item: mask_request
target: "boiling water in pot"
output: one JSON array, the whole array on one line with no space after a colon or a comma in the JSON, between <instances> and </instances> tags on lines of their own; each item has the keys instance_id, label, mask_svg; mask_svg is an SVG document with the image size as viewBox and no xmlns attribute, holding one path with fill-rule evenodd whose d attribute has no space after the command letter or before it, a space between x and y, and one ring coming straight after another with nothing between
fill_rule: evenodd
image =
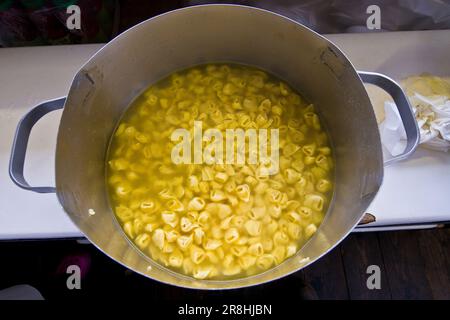
<instances>
[{"instance_id":1,"label":"boiling water in pot","mask_svg":"<svg viewBox=\"0 0 450 320\"><path fill-rule=\"evenodd\" d=\"M107 182L112 207L125 233L141 251L164 266L197 279L225 279L246 277L268 270L294 255L316 231L323 219L332 196L333 159L328 138L312 105L308 103L286 83L260 69L234 64L209 64L191 68L172 74L151 86L137 98L127 110L114 134L108 154Z\"/></svg>"}]
</instances>

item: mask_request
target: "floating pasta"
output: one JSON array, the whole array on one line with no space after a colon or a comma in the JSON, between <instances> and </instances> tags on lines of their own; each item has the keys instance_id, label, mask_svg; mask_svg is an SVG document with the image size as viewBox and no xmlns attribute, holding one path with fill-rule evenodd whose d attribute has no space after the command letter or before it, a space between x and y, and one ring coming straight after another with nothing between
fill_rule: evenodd
<instances>
[{"instance_id":1,"label":"floating pasta","mask_svg":"<svg viewBox=\"0 0 450 320\"><path fill-rule=\"evenodd\" d=\"M185 232L189 232L192 230L196 227L196 224L192 222L189 218L185 217L182 217L180 221L180 225L181 231L187 233Z\"/></svg>"},{"instance_id":2,"label":"floating pasta","mask_svg":"<svg viewBox=\"0 0 450 320\"><path fill-rule=\"evenodd\" d=\"M258 256L262 256L264 253L264 249L263 245L259 242L258 242L249 246L248 251L251 255L258 257Z\"/></svg>"},{"instance_id":3,"label":"floating pasta","mask_svg":"<svg viewBox=\"0 0 450 320\"><path fill-rule=\"evenodd\" d=\"M202 267L196 267L198 268L194 268L193 275L194 278L199 279L206 279L209 275L210 277L211 271L212 273L212 268Z\"/></svg>"},{"instance_id":4,"label":"floating pasta","mask_svg":"<svg viewBox=\"0 0 450 320\"><path fill-rule=\"evenodd\" d=\"M258 236L261 234L262 230L262 224L260 221L254 220L247 220L249 221L245 222L245 228L247 232L250 236Z\"/></svg>"},{"instance_id":5,"label":"floating pasta","mask_svg":"<svg viewBox=\"0 0 450 320\"><path fill-rule=\"evenodd\" d=\"M250 210L248 214L250 218L255 220L262 219L266 214L266 207L264 206L260 206L262 207L254 207Z\"/></svg>"},{"instance_id":6,"label":"floating pasta","mask_svg":"<svg viewBox=\"0 0 450 320\"><path fill-rule=\"evenodd\" d=\"M305 206L317 211L322 211L324 207L325 200L324 197L318 194L306 194L304 200L304 204Z\"/></svg>"},{"instance_id":7,"label":"floating pasta","mask_svg":"<svg viewBox=\"0 0 450 320\"><path fill-rule=\"evenodd\" d=\"M235 228L231 228L227 230L226 229L224 236L224 238L225 242L230 243L228 244L235 242L239 237L239 233L237 229Z\"/></svg>"},{"instance_id":8,"label":"floating pasta","mask_svg":"<svg viewBox=\"0 0 450 320\"><path fill-rule=\"evenodd\" d=\"M285 259L286 255L286 250L285 246L277 246L271 253L274 258L275 262L278 264L279 264Z\"/></svg>"},{"instance_id":9,"label":"floating pasta","mask_svg":"<svg viewBox=\"0 0 450 320\"><path fill-rule=\"evenodd\" d=\"M236 193L237 195L242 201L247 202L249 201L250 197L250 188L247 184L243 184L236 187Z\"/></svg>"},{"instance_id":10,"label":"floating pasta","mask_svg":"<svg viewBox=\"0 0 450 320\"><path fill-rule=\"evenodd\" d=\"M324 193L325 193L331 190L332 186L331 182L329 180L325 179L321 179L317 182L316 187L317 191Z\"/></svg>"},{"instance_id":11,"label":"floating pasta","mask_svg":"<svg viewBox=\"0 0 450 320\"><path fill-rule=\"evenodd\" d=\"M238 260L238 263L241 268L242 269L246 270L250 268L255 265L257 257L256 256L248 255L243 255L245 256L241 256Z\"/></svg>"},{"instance_id":12,"label":"floating pasta","mask_svg":"<svg viewBox=\"0 0 450 320\"><path fill-rule=\"evenodd\" d=\"M239 278L263 272L297 254L298 250L315 234L326 213L333 191L333 153L320 120L320 114L288 85L263 71L249 67L229 64L209 64L178 72L149 87L127 111L113 135L107 161L107 183L113 210L125 233L141 251L160 264L198 280ZM185 163L172 162L172 152L178 143L170 138L176 129L185 129L190 146L180 150L180 155L189 155L192 161ZM225 137L228 130L243 130L244 134L242 141L236 134L229 148L234 152L226 162L228 142L216 140L216 135L209 135L210 140L204 140L205 132L210 130ZM263 129L269 131L277 128L278 138L276 146L271 143L273 138L269 133L265 139L258 139ZM202 122L202 136L196 135L195 124ZM257 148L251 148L249 142L257 136ZM279 169L275 172L271 171L274 165ZM200 144L202 152L195 152ZM278 154L276 160L269 155Z\"/></svg>"},{"instance_id":13,"label":"floating pasta","mask_svg":"<svg viewBox=\"0 0 450 320\"><path fill-rule=\"evenodd\" d=\"M189 236L183 235L179 237L178 237L176 241L180 249L183 251L187 250L191 244L193 239L192 235Z\"/></svg>"},{"instance_id":14,"label":"floating pasta","mask_svg":"<svg viewBox=\"0 0 450 320\"><path fill-rule=\"evenodd\" d=\"M273 256L269 254L264 254L257 259L256 264L260 269L265 270L269 269L273 264L274 264L275 260Z\"/></svg>"},{"instance_id":15,"label":"floating pasta","mask_svg":"<svg viewBox=\"0 0 450 320\"><path fill-rule=\"evenodd\" d=\"M234 256L239 257L243 256L247 251L247 247L240 245L242 246L232 246L230 250L230 251Z\"/></svg>"},{"instance_id":16,"label":"floating pasta","mask_svg":"<svg viewBox=\"0 0 450 320\"><path fill-rule=\"evenodd\" d=\"M182 266L184 257L181 251L177 250L173 251L169 257L169 265L173 267L178 268Z\"/></svg>"},{"instance_id":17,"label":"floating pasta","mask_svg":"<svg viewBox=\"0 0 450 320\"><path fill-rule=\"evenodd\" d=\"M155 246L161 250L163 249L165 241L165 234L163 230L161 229L157 229L153 232L152 239L152 240Z\"/></svg>"},{"instance_id":18,"label":"floating pasta","mask_svg":"<svg viewBox=\"0 0 450 320\"><path fill-rule=\"evenodd\" d=\"M198 197L194 197L189 203L187 209L190 210L200 211L201 210L205 207L206 203L204 199Z\"/></svg>"},{"instance_id":19,"label":"floating pasta","mask_svg":"<svg viewBox=\"0 0 450 320\"><path fill-rule=\"evenodd\" d=\"M167 242L171 243L176 241L179 235L179 233L175 230L170 230L165 232L165 237L167 241Z\"/></svg>"},{"instance_id":20,"label":"floating pasta","mask_svg":"<svg viewBox=\"0 0 450 320\"><path fill-rule=\"evenodd\" d=\"M311 225L306 226L305 231L305 236L307 239L311 237L317 230L317 227L313 224L309 224Z\"/></svg>"},{"instance_id":21,"label":"floating pasta","mask_svg":"<svg viewBox=\"0 0 450 320\"><path fill-rule=\"evenodd\" d=\"M201 248L196 246L192 246L190 249L190 255L191 259L194 264L200 264L206 257L205 251Z\"/></svg>"},{"instance_id":22,"label":"floating pasta","mask_svg":"<svg viewBox=\"0 0 450 320\"><path fill-rule=\"evenodd\" d=\"M206 250L215 250L220 247L222 246L222 241L214 239L208 239L205 244L204 246Z\"/></svg>"},{"instance_id":23,"label":"floating pasta","mask_svg":"<svg viewBox=\"0 0 450 320\"><path fill-rule=\"evenodd\" d=\"M194 228L194 241L197 245L201 245L205 236L205 234L204 230L200 228L196 228L195 230Z\"/></svg>"},{"instance_id":24,"label":"floating pasta","mask_svg":"<svg viewBox=\"0 0 450 320\"><path fill-rule=\"evenodd\" d=\"M161 214L162 221L166 224L174 228L177 226L178 222L178 218L176 213L172 211L163 211Z\"/></svg>"},{"instance_id":25,"label":"floating pasta","mask_svg":"<svg viewBox=\"0 0 450 320\"><path fill-rule=\"evenodd\" d=\"M210 199L215 202L218 202L226 199L226 195L225 192L221 190L215 189L216 190L212 190L210 194Z\"/></svg>"},{"instance_id":26,"label":"floating pasta","mask_svg":"<svg viewBox=\"0 0 450 320\"><path fill-rule=\"evenodd\" d=\"M175 199L170 199L166 204L168 209L172 211L181 212L185 210L184 206L179 200Z\"/></svg>"},{"instance_id":27,"label":"floating pasta","mask_svg":"<svg viewBox=\"0 0 450 320\"><path fill-rule=\"evenodd\" d=\"M124 205L120 205L115 208L116 216L123 222L124 222L131 220L134 216L134 212L129 208L124 206Z\"/></svg>"},{"instance_id":28,"label":"floating pasta","mask_svg":"<svg viewBox=\"0 0 450 320\"><path fill-rule=\"evenodd\" d=\"M151 239L149 235L145 233L137 236L135 240L134 240L137 246L142 250L144 250L149 244Z\"/></svg>"}]
</instances>

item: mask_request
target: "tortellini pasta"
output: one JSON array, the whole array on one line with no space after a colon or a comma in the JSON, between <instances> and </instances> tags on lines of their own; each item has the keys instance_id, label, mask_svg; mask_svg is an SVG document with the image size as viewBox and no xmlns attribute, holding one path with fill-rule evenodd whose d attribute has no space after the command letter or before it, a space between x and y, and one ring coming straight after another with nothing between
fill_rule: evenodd
<instances>
[{"instance_id":1,"label":"tortellini pasta","mask_svg":"<svg viewBox=\"0 0 450 320\"><path fill-rule=\"evenodd\" d=\"M107 181L111 205L126 235L133 241L137 248L162 265L197 279L226 279L250 276L267 270L293 256L317 230L327 211L333 191L333 166L332 149L314 106L305 102L303 98L286 84L265 72L251 67L231 64L209 64L180 71L149 87L131 105L114 133L108 156ZM214 129L224 133L229 129L279 129L279 171L269 174L267 169L274 164L268 158L256 163L248 161L232 163L215 162L213 153L202 163L176 164L172 161L171 151L175 144L171 139L172 132L180 127L192 133L196 121L202 121L203 130ZM240 149L235 147L236 161L240 150L249 159L258 156L247 147ZM269 147L270 141L260 141L260 147Z\"/></svg>"}]
</instances>

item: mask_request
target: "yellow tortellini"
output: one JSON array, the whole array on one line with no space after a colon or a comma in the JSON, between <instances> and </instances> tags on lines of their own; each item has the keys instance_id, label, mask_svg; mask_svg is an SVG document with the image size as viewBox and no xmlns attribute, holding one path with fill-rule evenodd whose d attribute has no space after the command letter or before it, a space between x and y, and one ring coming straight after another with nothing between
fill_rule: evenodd
<instances>
[{"instance_id":1,"label":"yellow tortellini","mask_svg":"<svg viewBox=\"0 0 450 320\"><path fill-rule=\"evenodd\" d=\"M250 276L274 267L295 254L317 230L327 211L333 191L333 158L328 138L313 105L308 103L286 83L261 70L246 66L231 64L207 64L177 72L149 87L131 105L114 133L108 156L107 182L112 207L126 235L133 241L137 248L162 265L197 279L226 279ZM249 148L235 147L236 161L240 152L246 156L247 161L234 163L214 162L216 154L211 153L205 162L198 162L191 150L194 161L189 164L172 162L171 152L176 144L170 139L174 130L182 128L194 135L195 124L202 120L203 130L214 129L223 133L231 129L279 129L279 171L269 174L267 169L274 163L268 159L255 163L248 160L258 156ZM270 141L259 141L260 147L271 147Z\"/></svg>"}]
</instances>

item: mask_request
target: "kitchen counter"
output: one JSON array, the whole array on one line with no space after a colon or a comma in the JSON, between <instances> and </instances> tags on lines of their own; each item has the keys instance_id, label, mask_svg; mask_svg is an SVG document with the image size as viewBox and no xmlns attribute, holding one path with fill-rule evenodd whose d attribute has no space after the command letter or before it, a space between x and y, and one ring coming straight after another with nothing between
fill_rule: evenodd
<instances>
[{"instance_id":1,"label":"kitchen counter","mask_svg":"<svg viewBox=\"0 0 450 320\"><path fill-rule=\"evenodd\" d=\"M64 212L59 204L55 194L39 194L20 189L11 180L8 175L8 165L12 141L17 123L24 114L34 106L43 101L66 95L69 89L73 77L77 71L102 45L89 45L58 46L46 47L10 48L0 49L0 126L2 134L0 142L0 239L21 239L82 237L81 233ZM25 175L32 185L54 185L54 158L57 132L61 111L54 111L40 120L33 129L29 141L29 146L25 163Z\"/></svg>"},{"instance_id":2,"label":"kitchen counter","mask_svg":"<svg viewBox=\"0 0 450 320\"><path fill-rule=\"evenodd\" d=\"M2 134L0 140L0 239L23 239L83 237L80 232L63 211L54 194L39 194L23 190L13 184L8 175L8 164L14 132L19 119L35 105L43 101L66 95L74 75L87 59L100 48L101 44L0 49L0 126ZM450 153L441 153L419 148L410 159L386 168L384 181L379 193L367 211L376 216L375 222L356 229L360 231L367 231L391 229L432 227L442 222L450 221ZM358 70L382 72L397 79L413 74L428 72L443 76L450 76L450 47L450 31L443 31L332 35L327 37L343 49ZM57 130L61 111L55 111L41 119L32 131L25 166L25 174L31 185L54 185L54 158Z\"/></svg>"}]
</instances>

